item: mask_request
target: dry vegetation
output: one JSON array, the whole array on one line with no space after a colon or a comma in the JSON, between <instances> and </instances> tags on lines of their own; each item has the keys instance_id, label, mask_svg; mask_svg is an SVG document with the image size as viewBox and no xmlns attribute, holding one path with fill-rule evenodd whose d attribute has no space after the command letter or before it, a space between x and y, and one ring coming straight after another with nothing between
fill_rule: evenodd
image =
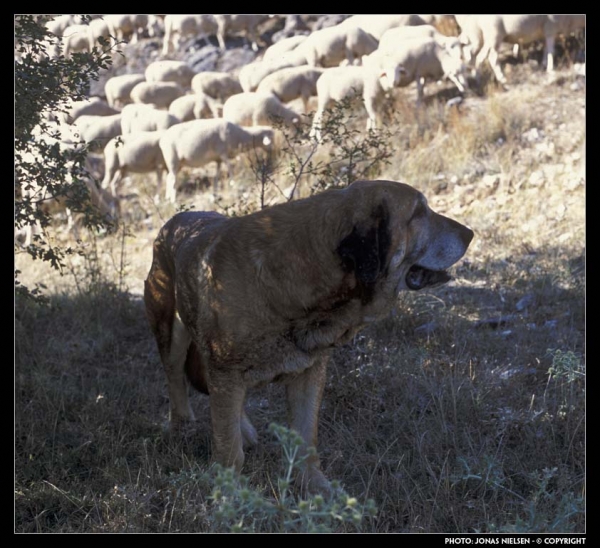
<instances>
[{"instance_id":1,"label":"dry vegetation","mask_svg":"<svg viewBox=\"0 0 600 548\"><path fill-rule=\"evenodd\" d=\"M563 66L551 80L535 66L526 63L509 67L510 91L490 85L478 96L470 95L457 111L445 107L447 88L431 86L427 106L414 110L414 89L402 90L390 112L393 155L378 176L411 183L427 195L433 208L473 227L476 236L452 283L429 292L401 294L394 316L358 335L353 343L335 352L321 414L319 448L326 475L339 481L362 504L371 497L377 507L376 517L362 520L361 531L447 533L498 532L585 533L585 81ZM80 232L82 255L73 255L62 276L18 253L15 260L25 283L44 282L51 303L47 307L17 302L15 333L15 530L21 532L202 532L219 530L209 476L210 438L207 398L194 395L197 431L181 440L170 440L163 432L168 406L165 378L145 317L141 293L151 256L151 243L160 226L175 212L171 205L155 199L156 183L153 176L135 177L122 190L126 216L118 233L93 236ZM281 448L266 427L286 421L283 388L274 385L250 393L247 411L260 432L261 444L248 451L244 470L251 486L269 500L278 494L277 481L282 469ZM231 184L228 208L250 207L258 189L251 168L240 164ZM190 174L179 195L183 207L213 208L203 169ZM270 531L259 521L242 523L244 527ZM76 245L73 236L58 232L57 237ZM357 530L344 523L337 530Z\"/></svg>"}]
</instances>

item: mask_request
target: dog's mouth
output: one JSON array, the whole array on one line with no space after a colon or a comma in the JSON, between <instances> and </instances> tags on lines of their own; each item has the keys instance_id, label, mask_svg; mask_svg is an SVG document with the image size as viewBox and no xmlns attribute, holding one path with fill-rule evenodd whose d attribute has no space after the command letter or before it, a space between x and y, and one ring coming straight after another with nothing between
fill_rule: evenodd
<instances>
[{"instance_id":1,"label":"dog's mouth","mask_svg":"<svg viewBox=\"0 0 600 548\"><path fill-rule=\"evenodd\" d=\"M407 287L412 290L419 290L424 288L437 286L449 281L453 278L444 270L439 271L431 270L415 264L409 270L405 279Z\"/></svg>"}]
</instances>

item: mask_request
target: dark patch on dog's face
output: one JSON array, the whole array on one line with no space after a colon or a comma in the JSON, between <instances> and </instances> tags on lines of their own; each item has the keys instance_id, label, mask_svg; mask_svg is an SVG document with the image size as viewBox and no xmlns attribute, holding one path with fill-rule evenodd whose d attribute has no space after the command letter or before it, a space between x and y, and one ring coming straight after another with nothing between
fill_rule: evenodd
<instances>
[{"instance_id":1,"label":"dark patch on dog's face","mask_svg":"<svg viewBox=\"0 0 600 548\"><path fill-rule=\"evenodd\" d=\"M362 302L365 303L371 300L375 283L384 272L387 263L391 242L388 225L389 217L387 212L383 205L379 205L373 212L365 226L354 226L352 232L341 241L337 249L342 261L342 268L347 272L354 272L357 280L357 289Z\"/></svg>"}]
</instances>

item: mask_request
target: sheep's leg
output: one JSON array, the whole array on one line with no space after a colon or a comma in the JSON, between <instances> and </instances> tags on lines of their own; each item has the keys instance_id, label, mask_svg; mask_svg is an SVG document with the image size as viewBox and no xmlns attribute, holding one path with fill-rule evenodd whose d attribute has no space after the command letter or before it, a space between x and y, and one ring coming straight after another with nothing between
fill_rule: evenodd
<instances>
[{"instance_id":1,"label":"sheep's leg","mask_svg":"<svg viewBox=\"0 0 600 548\"><path fill-rule=\"evenodd\" d=\"M110 181L110 189L111 193L115 198L117 195L117 183L119 183L122 177L122 173L120 169L117 169L114 173L113 177Z\"/></svg>"},{"instance_id":2,"label":"sheep's leg","mask_svg":"<svg viewBox=\"0 0 600 548\"><path fill-rule=\"evenodd\" d=\"M467 83L462 74L456 75L450 72L447 76L457 87L462 94L466 91Z\"/></svg>"},{"instance_id":3,"label":"sheep's leg","mask_svg":"<svg viewBox=\"0 0 600 548\"><path fill-rule=\"evenodd\" d=\"M546 37L544 57L546 64L546 72L554 72L554 60L555 40L555 36L551 35Z\"/></svg>"},{"instance_id":4,"label":"sheep's leg","mask_svg":"<svg viewBox=\"0 0 600 548\"><path fill-rule=\"evenodd\" d=\"M499 56L496 48L491 48L488 56L488 60L497 79L501 84L506 84L506 79L502 72L498 59Z\"/></svg>"},{"instance_id":5,"label":"sheep's leg","mask_svg":"<svg viewBox=\"0 0 600 548\"><path fill-rule=\"evenodd\" d=\"M424 99L424 88L425 78L421 76L417 76L416 80L417 90L417 103L418 105L422 104L422 103Z\"/></svg>"},{"instance_id":6,"label":"sheep's leg","mask_svg":"<svg viewBox=\"0 0 600 548\"><path fill-rule=\"evenodd\" d=\"M518 58L519 52L519 43L515 43L513 46L513 56L514 58Z\"/></svg>"},{"instance_id":7,"label":"sheep's leg","mask_svg":"<svg viewBox=\"0 0 600 548\"><path fill-rule=\"evenodd\" d=\"M176 172L169 171L166 179L166 187L165 194L166 200L170 201L171 203L175 203L176 199L176 192L175 188L176 184Z\"/></svg>"},{"instance_id":8,"label":"sheep's leg","mask_svg":"<svg viewBox=\"0 0 600 548\"><path fill-rule=\"evenodd\" d=\"M324 109L320 106L313 119L313 121L309 135L310 138L314 138L319 144L322 140L321 129L321 122L323 117Z\"/></svg>"}]
</instances>

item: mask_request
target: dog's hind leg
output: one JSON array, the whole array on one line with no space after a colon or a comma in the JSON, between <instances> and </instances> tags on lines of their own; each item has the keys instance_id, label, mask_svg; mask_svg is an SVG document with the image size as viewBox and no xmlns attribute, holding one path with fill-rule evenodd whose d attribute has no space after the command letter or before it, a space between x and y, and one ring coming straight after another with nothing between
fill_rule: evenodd
<instances>
[{"instance_id":1,"label":"dog's hind leg","mask_svg":"<svg viewBox=\"0 0 600 548\"><path fill-rule=\"evenodd\" d=\"M188 350L191 340L189 333L176 312L172 320L170 347L163 359L164 366L167 378L170 406L170 421L171 429L175 429L187 422L195 420L193 412L189 402L188 389L188 382L185 370L185 364Z\"/></svg>"}]
</instances>

